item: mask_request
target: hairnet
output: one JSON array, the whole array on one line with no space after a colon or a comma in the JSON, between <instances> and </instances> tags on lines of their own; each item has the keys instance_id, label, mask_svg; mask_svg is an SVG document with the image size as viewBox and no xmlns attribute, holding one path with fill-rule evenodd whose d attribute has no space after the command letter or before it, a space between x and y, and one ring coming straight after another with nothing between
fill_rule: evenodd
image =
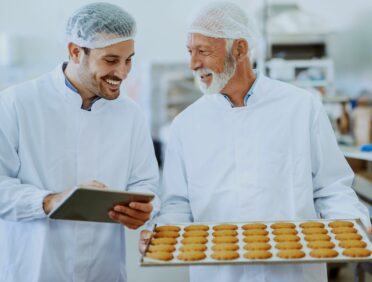
<instances>
[{"instance_id":1,"label":"hairnet","mask_svg":"<svg viewBox=\"0 0 372 282\"><path fill-rule=\"evenodd\" d=\"M251 52L254 48L258 39L258 35L256 27L254 23L238 5L228 2L214 2L207 5L195 15L188 29L188 33L198 33L209 37L229 39L245 39L248 43Z\"/></svg>"},{"instance_id":2,"label":"hairnet","mask_svg":"<svg viewBox=\"0 0 372 282\"><path fill-rule=\"evenodd\" d=\"M128 13L121 8L115 5L107 3L92 3L80 8L73 13L68 20L66 28L66 38L67 42L72 42L82 47L93 48L101 48L134 38L136 30L136 26L134 18Z\"/></svg>"}]
</instances>

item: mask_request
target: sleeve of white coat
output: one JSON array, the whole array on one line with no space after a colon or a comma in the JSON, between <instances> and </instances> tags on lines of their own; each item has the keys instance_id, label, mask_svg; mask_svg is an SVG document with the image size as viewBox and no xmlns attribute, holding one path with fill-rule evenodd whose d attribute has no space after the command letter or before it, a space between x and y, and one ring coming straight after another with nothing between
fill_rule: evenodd
<instances>
[{"instance_id":1,"label":"sleeve of white coat","mask_svg":"<svg viewBox=\"0 0 372 282\"><path fill-rule=\"evenodd\" d=\"M21 164L18 155L18 136L19 136L17 123L18 123L16 112L13 105L9 99L5 100L5 97L0 97L0 195L0 218L4 220L17 221L24 221L47 217L43 209L43 200L45 196L52 193L30 184L23 183L17 177Z\"/></svg>"},{"instance_id":2,"label":"sleeve of white coat","mask_svg":"<svg viewBox=\"0 0 372 282\"><path fill-rule=\"evenodd\" d=\"M348 164L344 156L339 148L332 128L328 117L321 104L319 103L316 105L317 111L312 128L311 136L312 166L315 206L321 217L329 219L336 218L344 219L353 218L360 218L365 226L370 226L370 218L368 210L359 200L355 192L352 188L354 178L354 174Z\"/></svg>"},{"instance_id":3,"label":"sleeve of white coat","mask_svg":"<svg viewBox=\"0 0 372 282\"><path fill-rule=\"evenodd\" d=\"M181 143L175 134L173 130L171 130L170 137L167 147L163 171L162 192L161 201L162 199L162 207L158 217L154 220L158 223L169 223L192 222L193 219L188 196L187 176L182 151Z\"/></svg>"},{"instance_id":4,"label":"sleeve of white coat","mask_svg":"<svg viewBox=\"0 0 372 282\"><path fill-rule=\"evenodd\" d=\"M133 158L130 175L128 182L127 190L130 191L150 193L155 195L155 196L152 202L153 207L152 216L153 217L158 213L160 208L159 189L159 175L157 162L155 157L154 148L148 127L147 127L144 118L136 124L136 131L133 144L135 144L133 154Z\"/></svg>"}]
</instances>

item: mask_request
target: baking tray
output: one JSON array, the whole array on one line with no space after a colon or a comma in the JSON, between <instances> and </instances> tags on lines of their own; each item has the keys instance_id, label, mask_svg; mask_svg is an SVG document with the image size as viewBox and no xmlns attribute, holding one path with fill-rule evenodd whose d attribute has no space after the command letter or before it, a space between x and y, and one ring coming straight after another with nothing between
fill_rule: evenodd
<instances>
[{"instance_id":1,"label":"baking tray","mask_svg":"<svg viewBox=\"0 0 372 282\"><path fill-rule=\"evenodd\" d=\"M177 226L181 228L177 242L175 246L176 250L172 253L174 258L168 262L147 257L146 256L150 242L146 248L145 254L141 257L140 266L171 266L194 265L200 265L239 264L256 264L285 263L314 263L329 262L336 263L362 261L372 261L372 254L367 257L349 257L342 254L345 249L339 246L339 241L335 237L336 235L331 232L332 228L327 225L333 221L349 221L354 223L354 227L361 236L363 241L367 244L366 249L372 251L372 244L365 228L359 219L334 219L330 220L318 219L313 220L295 221L278 221L242 222L238 223L234 222L210 223L203 222L179 224L161 224L166 225ZM179 248L182 246L181 240L183 240L184 228L193 224L201 224L209 226L207 248L205 252L207 258L197 261L185 261L176 259L180 252ZM328 231L327 235L331 236L331 240L335 245L334 250L338 251L338 256L333 258L315 258L309 255L312 249L307 247L308 241L305 240L305 236L302 232L302 229L299 225L304 222L310 221L321 222L325 224L324 228ZM216 260L211 257L213 242L213 226L220 224L234 224L238 226L237 233L238 243L239 249L237 250L240 258L232 260ZM271 225L280 222L287 222L294 223L300 239L298 242L302 244L302 250L305 254L304 258L292 259L285 259L277 256L279 250L274 247L277 243L274 239L275 236L272 231ZM248 244L243 241L244 237L243 232L242 225L251 223L262 223L267 225L268 236L271 247L268 251L272 252L272 257L268 259L248 259L243 256L247 251L243 247ZM155 225L153 229L154 233L157 226Z\"/></svg>"}]
</instances>

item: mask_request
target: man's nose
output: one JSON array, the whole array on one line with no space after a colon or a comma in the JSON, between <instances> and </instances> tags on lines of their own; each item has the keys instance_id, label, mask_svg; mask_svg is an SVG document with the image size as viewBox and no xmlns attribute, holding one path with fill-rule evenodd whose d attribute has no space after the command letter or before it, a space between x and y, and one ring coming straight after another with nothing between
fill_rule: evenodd
<instances>
[{"instance_id":1,"label":"man's nose","mask_svg":"<svg viewBox=\"0 0 372 282\"><path fill-rule=\"evenodd\" d=\"M190 67L191 70L195 71L201 68L202 66L202 64L200 60L195 54L191 54L189 67Z\"/></svg>"}]
</instances>

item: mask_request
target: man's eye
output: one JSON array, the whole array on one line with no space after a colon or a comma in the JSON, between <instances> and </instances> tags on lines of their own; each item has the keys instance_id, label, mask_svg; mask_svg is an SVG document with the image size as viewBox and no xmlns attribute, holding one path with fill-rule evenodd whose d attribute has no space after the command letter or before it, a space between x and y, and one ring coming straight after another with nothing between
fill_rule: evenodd
<instances>
[{"instance_id":1,"label":"man's eye","mask_svg":"<svg viewBox=\"0 0 372 282\"><path fill-rule=\"evenodd\" d=\"M112 64L117 62L117 60L113 59L115 60L109 59L105 59L106 62Z\"/></svg>"},{"instance_id":2,"label":"man's eye","mask_svg":"<svg viewBox=\"0 0 372 282\"><path fill-rule=\"evenodd\" d=\"M127 59L126 62L128 64L132 62L132 59Z\"/></svg>"}]
</instances>

